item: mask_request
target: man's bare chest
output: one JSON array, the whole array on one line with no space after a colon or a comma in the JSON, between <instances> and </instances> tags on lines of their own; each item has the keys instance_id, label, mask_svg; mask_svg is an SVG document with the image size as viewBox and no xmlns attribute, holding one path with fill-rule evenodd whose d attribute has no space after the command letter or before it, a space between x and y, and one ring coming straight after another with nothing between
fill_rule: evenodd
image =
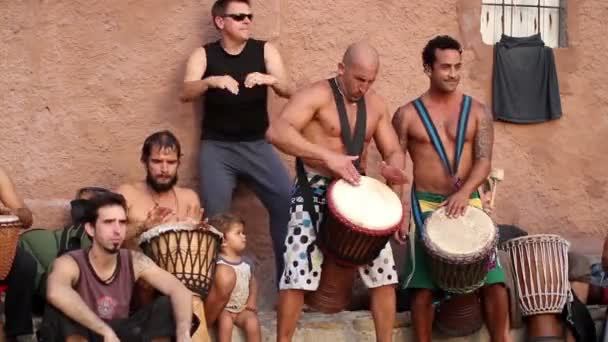
<instances>
[{"instance_id":1,"label":"man's bare chest","mask_svg":"<svg viewBox=\"0 0 608 342\"><path fill-rule=\"evenodd\" d=\"M343 134L343 129L347 128L351 137L357 132L358 126L363 125L365 126L365 140L370 140L372 137L377 127L380 116L378 113L368 109L365 113L365 118L358 120L356 110L356 106L352 106L355 107L347 111L345 122L341 122L340 117L336 109L332 108L326 108L318 111L315 117L315 122L318 127L322 129L325 134L332 137L340 138Z\"/></svg>"}]
</instances>

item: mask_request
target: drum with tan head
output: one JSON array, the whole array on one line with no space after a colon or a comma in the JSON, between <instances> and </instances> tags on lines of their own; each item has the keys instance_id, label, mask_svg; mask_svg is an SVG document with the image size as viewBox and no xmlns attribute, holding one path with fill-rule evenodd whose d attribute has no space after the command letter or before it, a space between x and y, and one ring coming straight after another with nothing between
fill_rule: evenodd
<instances>
[{"instance_id":1,"label":"drum with tan head","mask_svg":"<svg viewBox=\"0 0 608 342\"><path fill-rule=\"evenodd\" d=\"M331 183L327 192L327 209L318 236L318 244L324 255L324 260L318 290L306 295L306 303L317 310L327 313L333 313L341 311L348 305L357 266L370 263L378 256L393 234L399 227L403 218L403 209L400 199L388 186L373 178L362 175L359 186L354 186L343 180L338 180Z\"/></svg>"},{"instance_id":2,"label":"drum with tan head","mask_svg":"<svg viewBox=\"0 0 608 342\"><path fill-rule=\"evenodd\" d=\"M468 205L465 211L464 215L457 218L448 218L444 206L431 214L425 222L422 234L422 240L428 255L427 261L431 275L437 286L448 292L455 293L469 293L484 285L489 266L495 257L495 253L497 241L497 229L490 217L482 210Z\"/></svg>"},{"instance_id":3,"label":"drum with tan head","mask_svg":"<svg viewBox=\"0 0 608 342\"><path fill-rule=\"evenodd\" d=\"M15 255L20 232L23 226L18 217L13 215L0 215L0 281L6 278L11 269Z\"/></svg>"},{"instance_id":4,"label":"drum with tan head","mask_svg":"<svg viewBox=\"0 0 608 342\"><path fill-rule=\"evenodd\" d=\"M143 252L162 268L176 276L188 288L205 299L211 286L215 270L216 261L222 234L211 226L200 226L187 223L166 223L149 230L142 234L139 239L139 244Z\"/></svg>"}]
</instances>

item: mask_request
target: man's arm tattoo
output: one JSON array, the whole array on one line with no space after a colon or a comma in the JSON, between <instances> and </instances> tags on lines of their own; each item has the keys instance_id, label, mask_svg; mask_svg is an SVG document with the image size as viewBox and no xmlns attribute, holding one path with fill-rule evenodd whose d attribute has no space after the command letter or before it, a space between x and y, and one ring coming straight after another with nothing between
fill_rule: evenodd
<instances>
[{"instance_id":1,"label":"man's arm tattoo","mask_svg":"<svg viewBox=\"0 0 608 342\"><path fill-rule=\"evenodd\" d=\"M155 263L148 257L144 254L140 252L135 251L133 257L134 267L136 270L137 274L140 274L151 267L155 265Z\"/></svg>"},{"instance_id":2,"label":"man's arm tattoo","mask_svg":"<svg viewBox=\"0 0 608 342\"><path fill-rule=\"evenodd\" d=\"M398 137L400 146L401 146L403 152L405 152L407 147L407 136L405 131L404 133L403 124L404 116L401 108L397 109L393 116L392 121L392 125L394 128Z\"/></svg>"},{"instance_id":3,"label":"man's arm tattoo","mask_svg":"<svg viewBox=\"0 0 608 342\"><path fill-rule=\"evenodd\" d=\"M477 133L475 139L475 160L484 159L491 159L492 155L492 150L494 137L493 126L493 118L487 107L488 106L484 106L484 112L481 116L477 129Z\"/></svg>"}]
</instances>

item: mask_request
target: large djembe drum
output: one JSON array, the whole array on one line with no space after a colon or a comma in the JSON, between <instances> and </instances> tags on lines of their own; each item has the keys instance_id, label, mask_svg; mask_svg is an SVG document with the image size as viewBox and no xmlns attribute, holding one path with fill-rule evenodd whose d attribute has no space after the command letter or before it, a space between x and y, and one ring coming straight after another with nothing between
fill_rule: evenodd
<instances>
[{"instance_id":1,"label":"large djembe drum","mask_svg":"<svg viewBox=\"0 0 608 342\"><path fill-rule=\"evenodd\" d=\"M483 210L468 205L465 211L464 215L457 218L448 218L444 206L432 213L425 222L422 234L422 240L428 255L427 261L431 275L438 287L450 293L470 293L484 285L489 266L495 257L497 238L497 229L492 220Z\"/></svg>"},{"instance_id":2,"label":"large djembe drum","mask_svg":"<svg viewBox=\"0 0 608 342\"><path fill-rule=\"evenodd\" d=\"M528 324L528 337L553 336L558 336L562 334L562 326L559 317L570 296L570 289L568 277L568 252L569 242L557 235L543 234L538 234L516 238L505 242L503 248L508 252L512 262L519 304L523 316L527 318Z\"/></svg>"},{"instance_id":3,"label":"large djembe drum","mask_svg":"<svg viewBox=\"0 0 608 342\"><path fill-rule=\"evenodd\" d=\"M443 290L450 293L451 298L441 303L437 308L435 324L439 331L448 336L466 336L478 330L483 325L483 318L479 296L477 289L484 285L489 266L495 256L497 240L497 229L490 217L482 210L468 205L463 216L456 218L448 218L444 207L440 208L432 213L425 222L421 237L428 256L427 261L430 273L437 286Z\"/></svg>"},{"instance_id":4,"label":"large djembe drum","mask_svg":"<svg viewBox=\"0 0 608 342\"><path fill-rule=\"evenodd\" d=\"M327 209L324 215L324 220L319 232L317 242L324 255L324 259L319 287L316 291L307 295L306 303L317 310L328 313L340 312L348 305L355 274L358 266L370 263L376 258L394 233L399 227L403 219L403 208L399 198L388 186L371 177L362 176L359 185L354 186L343 180L338 180L331 183L327 192Z\"/></svg>"},{"instance_id":5,"label":"large djembe drum","mask_svg":"<svg viewBox=\"0 0 608 342\"><path fill-rule=\"evenodd\" d=\"M17 216L11 215L0 215L0 281L6 278L11 269L14 259L18 242L19 235L23 227L21 222Z\"/></svg>"},{"instance_id":6,"label":"large djembe drum","mask_svg":"<svg viewBox=\"0 0 608 342\"><path fill-rule=\"evenodd\" d=\"M143 252L162 268L176 276L186 287L204 299L207 295L212 284L221 238L221 233L211 226L202 226L185 223L166 223L144 232L139 239L139 244Z\"/></svg>"}]
</instances>

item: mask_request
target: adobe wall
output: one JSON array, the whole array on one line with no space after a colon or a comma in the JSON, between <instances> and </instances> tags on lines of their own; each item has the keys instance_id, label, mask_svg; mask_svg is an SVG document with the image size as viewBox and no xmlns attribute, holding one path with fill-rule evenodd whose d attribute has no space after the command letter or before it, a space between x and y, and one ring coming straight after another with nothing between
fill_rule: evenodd
<instances>
[{"instance_id":1,"label":"adobe wall","mask_svg":"<svg viewBox=\"0 0 608 342\"><path fill-rule=\"evenodd\" d=\"M180 184L196 188L200 117L196 105L180 103L177 97L188 55L196 46L217 37L209 17L210 1L147 1L144 8L141 3L112 0L100 2L11 1L2 3L0 37L3 47L0 51L1 143L0 163L12 174L19 190L35 212L36 226L51 228L64 224L69 202L77 188L89 184L113 188L122 183L142 179L144 172L138 161L140 145L145 137L156 130L171 129L181 140L185 154L180 170ZM554 232L595 242L604 236L607 225L608 160L603 156L608 130L608 69L604 66L608 56L608 39L603 28L608 9L601 0L569 1L568 30L569 48L555 50L565 116L557 121L534 125L496 124L495 166L505 168L505 180L499 185L497 222L520 225L536 232ZM489 104L491 91L492 47L482 44L479 29L480 0L377 1L356 3L349 0L268 0L255 2L255 36L277 43L297 86L332 75L345 47L355 40L368 39L380 50L382 67L374 88L386 98L391 110L422 93L428 85L420 63L420 52L427 40L440 33L455 35L465 44L463 89ZM274 293L271 284L272 267L266 215L261 205L246 188L239 188L234 206L248 218L251 251L258 259L265 282L262 302L269 306ZM284 101L272 98L272 115L276 115ZM291 170L291 158L284 158Z\"/></svg>"}]
</instances>

